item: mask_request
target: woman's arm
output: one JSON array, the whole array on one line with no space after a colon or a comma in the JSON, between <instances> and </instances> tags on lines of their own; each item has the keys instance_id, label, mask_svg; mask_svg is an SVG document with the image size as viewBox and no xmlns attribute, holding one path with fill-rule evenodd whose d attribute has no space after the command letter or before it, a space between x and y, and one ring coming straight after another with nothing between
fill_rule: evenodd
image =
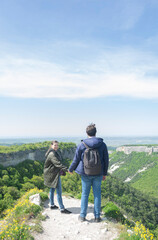
<instances>
[{"instance_id":1,"label":"woman's arm","mask_svg":"<svg viewBox=\"0 0 158 240\"><path fill-rule=\"evenodd\" d=\"M62 170L67 172L68 171L67 167L63 165L60 161L55 155L54 153L50 153L50 159L53 165L57 168L62 169Z\"/></svg>"}]
</instances>

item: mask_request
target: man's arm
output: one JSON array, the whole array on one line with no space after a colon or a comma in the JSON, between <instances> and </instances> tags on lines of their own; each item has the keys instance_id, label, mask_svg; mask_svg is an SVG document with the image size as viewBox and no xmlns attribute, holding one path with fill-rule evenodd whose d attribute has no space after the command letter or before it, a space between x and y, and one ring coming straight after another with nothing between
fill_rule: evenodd
<instances>
[{"instance_id":1,"label":"man's arm","mask_svg":"<svg viewBox=\"0 0 158 240\"><path fill-rule=\"evenodd\" d=\"M82 153L80 147L80 145L79 145L76 150L75 155L73 161L70 166L69 168L69 172L72 173L77 167L81 159L81 155Z\"/></svg>"},{"instance_id":2,"label":"man's arm","mask_svg":"<svg viewBox=\"0 0 158 240\"><path fill-rule=\"evenodd\" d=\"M104 170L103 173L105 177L107 174L109 163L109 156L106 144L105 143L104 154L103 152L104 164Z\"/></svg>"}]
</instances>

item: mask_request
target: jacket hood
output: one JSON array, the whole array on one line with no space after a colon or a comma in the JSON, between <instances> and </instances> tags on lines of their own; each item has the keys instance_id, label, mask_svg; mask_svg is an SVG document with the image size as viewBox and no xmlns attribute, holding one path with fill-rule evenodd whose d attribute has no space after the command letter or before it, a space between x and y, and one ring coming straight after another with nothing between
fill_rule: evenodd
<instances>
[{"instance_id":1,"label":"jacket hood","mask_svg":"<svg viewBox=\"0 0 158 240\"><path fill-rule=\"evenodd\" d=\"M89 146L87 147L94 148L98 148L102 145L103 141L103 139L101 138L96 137L93 137L85 139L82 141Z\"/></svg>"},{"instance_id":2,"label":"jacket hood","mask_svg":"<svg viewBox=\"0 0 158 240\"><path fill-rule=\"evenodd\" d=\"M50 152L55 152L52 148L50 149L46 152L45 156L47 159L47 155L48 156Z\"/></svg>"}]
</instances>

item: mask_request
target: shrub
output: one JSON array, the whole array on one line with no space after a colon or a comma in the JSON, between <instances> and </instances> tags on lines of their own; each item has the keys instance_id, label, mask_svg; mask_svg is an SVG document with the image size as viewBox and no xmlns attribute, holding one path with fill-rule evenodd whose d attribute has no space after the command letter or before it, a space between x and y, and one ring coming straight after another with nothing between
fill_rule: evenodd
<instances>
[{"instance_id":1,"label":"shrub","mask_svg":"<svg viewBox=\"0 0 158 240\"><path fill-rule=\"evenodd\" d=\"M2 199L3 203L3 207L6 208L11 208L13 205L14 201L12 196L8 193L7 192L4 196L3 201Z\"/></svg>"},{"instance_id":2,"label":"shrub","mask_svg":"<svg viewBox=\"0 0 158 240\"><path fill-rule=\"evenodd\" d=\"M40 195L42 201L44 201L48 199L48 193L44 192L41 192Z\"/></svg>"},{"instance_id":3,"label":"shrub","mask_svg":"<svg viewBox=\"0 0 158 240\"><path fill-rule=\"evenodd\" d=\"M44 181L43 177L37 176L34 175L32 179L29 180L30 182L31 183L36 187L40 189L44 189Z\"/></svg>"},{"instance_id":4,"label":"shrub","mask_svg":"<svg viewBox=\"0 0 158 240\"><path fill-rule=\"evenodd\" d=\"M37 216L38 213L42 210L41 206L33 204L31 204L25 211L25 213L30 213L28 214L32 217L33 216Z\"/></svg>"},{"instance_id":5,"label":"shrub","mask_svg":"<svg viewBox=\"0 0 158 240\"><path fill-rule=\"evenodd\" d=\"M25 182L27 183L22 184L22 188L21 191L25 191L24 192L29 190L35 188L35 185L29 182Z\"/></svg>"},{"instance_id":6,"label":"shrub","mask_svg":"<svg viewBox=\"0 0 158 240\"><path fill-rule=\"evenodd\" d=\"M2 180L2 181L4 185L9 186L9 183L10 179L8 175L3 175Z\"/></svg>"},{"instance_id":7,"label":"shrub","mask_svg":"<svg viewBox=\"0 0 158 240\"><path fill-rule=\"evenodd\" d=\"M33 240L34 238L30 235L29 231L30 227L24 224L13 223L15 224L10 224L1 232L0 233L0 239L9 240L14 239L19 240L17 239L28 240Z\"/></svg>"},{"instance_id":8,"label":"shrub","mask_svg":"<svg viewBox=\"0 0 158 240\"><path fill-rule=\"evenodd\" d=\"M3 189L4 198L6 193L7 195L7 193L11 195L14 200L18 199L20 197L20 193L18 189L15 187L8 187L4 186Z\"/></svg>"},{"instance_id":9,"label":"shrub","mask_svg":"<svg viewBox=\"0 0 158 240\"><path fill-rule=\"evenodd\" d=\"M125 219L122 213L121 213L119 208L112 202L108 202L104 208L102 209L105 214L105 216L113 218L117 220L117 221L121 221L122 223L126 220Z\"/></svg>"},{"instance_id":10,"label":"shrub","mask_svg":"<svg viewBox=\"0 0 158 240\"><path fill-rule=\"evenodd\" d=\"M133 233L121 233L118 239L119 240L153 240L155 239L153 234L150 233L148 228L147 230L144 225L140 222L136 222L135 227L133 227L132 232Z\"/></svg>"}]
</instances>

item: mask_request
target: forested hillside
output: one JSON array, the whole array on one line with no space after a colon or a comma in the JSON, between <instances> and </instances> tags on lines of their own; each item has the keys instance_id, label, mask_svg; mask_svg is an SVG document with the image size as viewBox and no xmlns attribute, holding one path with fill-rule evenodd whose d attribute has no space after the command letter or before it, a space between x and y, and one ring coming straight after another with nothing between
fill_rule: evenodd
<instances>
[{"instance_id":1,"label":"forested hillside","mask_svg":"<svg viewBox=\"0 0 158 240\"><path fill-rule=\"evenodd\" d=\"M113 152L110 156L110 160L109 173L123 181L128 183L135 188L139 190L152 197L158 198L158 153L154 153L150 154L143 152L139 153L133 152L130 154L126 154L122 152Z\"/></svg>"},{"instance_id":2,"label":"forested hillside","mask_svg":"<svg viewBox=\"0 0 158 240\"><path fill-rule=\"evenodd\" d=\"M0 165L0 213L7 208L8 208L12 207L17 199L24 194L27 190L37 187L40 189L44 189L43 172L43 168L44 162L38 161L33 161L28 159L20 163L15 166L11 166L5 167L2 165ZM42 142L44 143L29 144L25 144L20 146L16 145L10 147L6 147L0 146L1 153L4 154L21 151L31 150L39 148L44 148L46 152L46 150L50 146L50 142ZM69 151L69 149L74 148L76 144L72 143L62 143L62 141L59 145L60 149ZM64 159L64 164L69 165L70 160Z\"/></svg>"}]
</instances>

